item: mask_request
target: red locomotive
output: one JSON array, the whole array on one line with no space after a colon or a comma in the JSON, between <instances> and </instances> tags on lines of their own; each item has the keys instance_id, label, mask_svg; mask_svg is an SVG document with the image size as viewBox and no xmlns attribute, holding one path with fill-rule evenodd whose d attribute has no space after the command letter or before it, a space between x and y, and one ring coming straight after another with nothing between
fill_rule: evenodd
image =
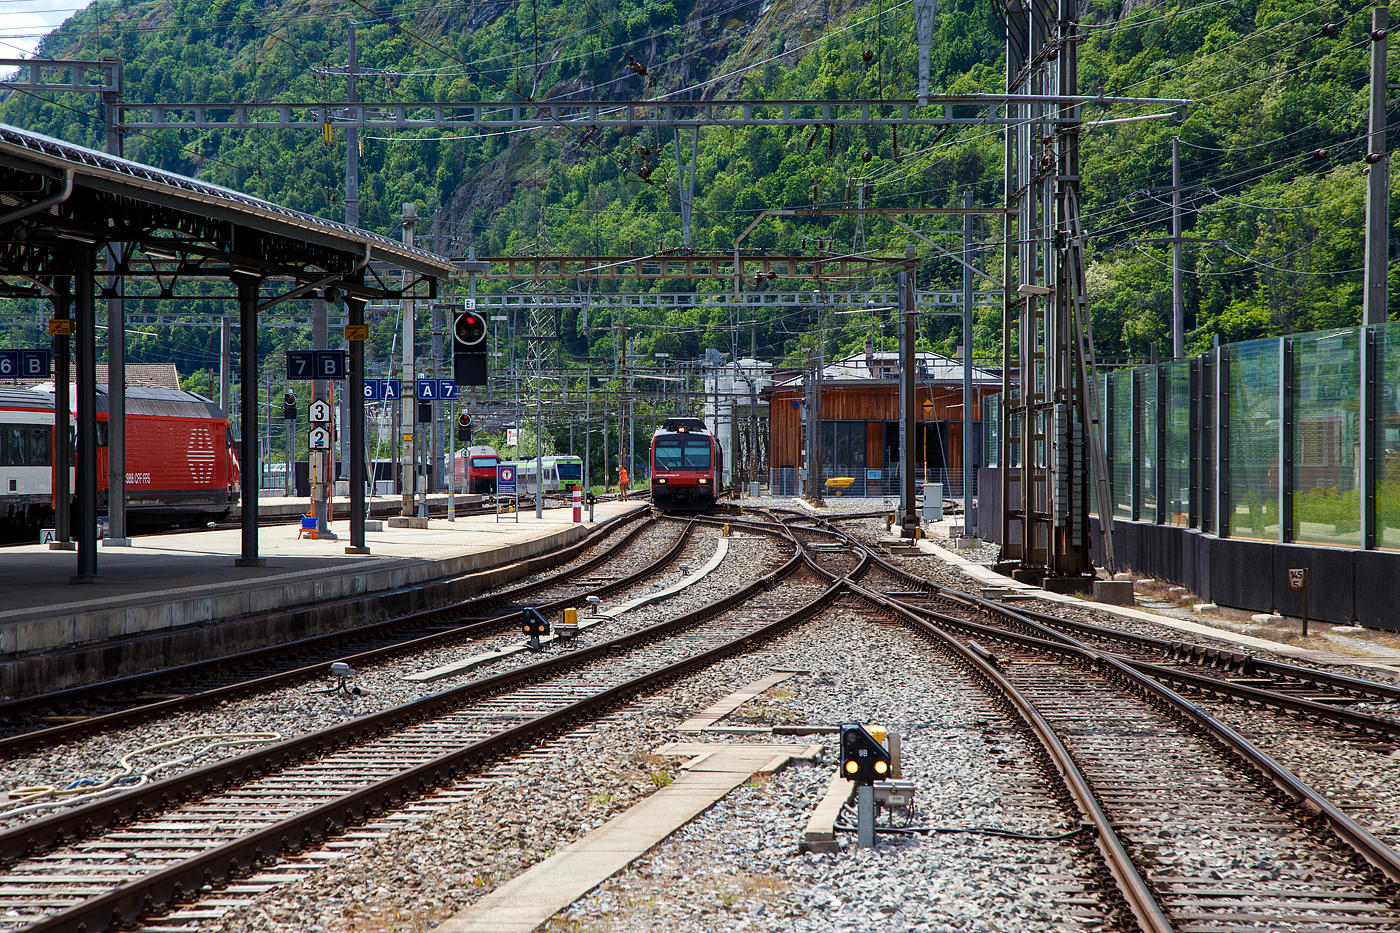
<instances>
[{"instance_id":1,"label":"red locomotive","mask_svg":"<svg viewBox=\"0 0 1400 933\"><path fill-rule=\"evenodd\" d=\"M496 487L497 465L502 461L497 452L490 446L472 446L454 455L454 476L459 488L469 493L486 494L494 494Z\"/></svg>"},{"instance_id":2,"label":"red locomotive","mask_svg":"<svg viewBox=\"0 0 1400 933\"><path fill-rule=\"evenodd\" d=\"M230 441L229 421L217 404L194 393L162 388L129 387L126 400L126 462L127 516L130 526L185 524L194 525L225 518L239 499L240 469ZM0 388L0 528L5 537L37 537L39 529L53 524L54 453L53 438L55 403L51 389ZM106 513L108 481L108 399L100 387L97 397L97 469L99 513ZM70 463L70 490L74 470Z\"/></svg>"},{"instance_id":3,"label":"red locomotive","mask_svg":"<svg viewBox=\"0 0 1400 933\"><path fill-rule=\"evenodd\" d=\"M718 488L723 476L723 451L717 440L699 418L670 418L654 432L651 444L652 501L662 511L699 511L713 504L719 493Z\"/></svg>"}]
</instances>

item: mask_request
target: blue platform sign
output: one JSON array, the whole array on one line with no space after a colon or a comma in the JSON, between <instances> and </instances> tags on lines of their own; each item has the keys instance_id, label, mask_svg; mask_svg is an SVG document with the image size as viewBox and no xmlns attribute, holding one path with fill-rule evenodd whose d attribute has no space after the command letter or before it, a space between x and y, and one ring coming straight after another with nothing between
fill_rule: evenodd
<instances>
[{"instance_id":1,"label":"blue platform sign","mask_svg":"<svg viewBox=\"0 0 1400 933\"><path fill-rule=\"evenodd\" d=\"M430 378L421 378L416 381L416 398L421 401L430 401L439 399L437 393L439 380Z\"/></svg>"},{"instance_id":2,"label":"blue platform sign","mask_svg":"<svg viewBox=\"0 0 1400 933\"><path fill-rule=\"evenodd\" d=\"M287 350L286 355L288 380L310 380L316 378L316 350Z\"/></svg>"},{"instance_id":3,"label":"blue platform sign","mask_svg":"<svg viewBox=\"0 0 1400 933\"><path fill-rule=\"evenodd\" d=\"M460 395L460 387L455 384L452 379L439 379L438 393L437 398L446 401L450 401L457 400Z\"/></svg>"},{"instance_id":4,"label":"blue platform sign","mask_svg":"<svg viewBox=\"0 0 1400 933\"><path fill-rule=\"evenodd\" d=\"M345 379L348 374L348 353L343 350L315 350L316 374L315 378L326 380L336 380Z\"/></svg>"},{"instance_id":5,"label":"blue platform sign","mask_svg":"<svg viewBox=\"0 0 1400 933\"><path fill-rule=\"evenodd\" d=\"M50 350L45 349L28 349L19 351L20 361L20 375L25 378L40 378L45 379L50 376L51 362Z\"/></svg>"},{"instance_id":6,"label":"blue platform sign","mask_svg":"<svg viewBox=\"0 0 1400 933\"><path fill-rule=\"evenodd\" d=\"M502 464L497 467L498 472L497 481L497 494L515 496L517 489L515 466Z\"/></svg>"},{"instance_id":7,"label":"blue platform sign","mask_svg":"<svg viewBox=\"0 0 1400 933\"><path fill-rule=\"evenodd\" d=\"M51 374L51 351L47 349L0 350L0 378L14 378L47 379Z\"/></svg>"},{"instance_id":8,"label":"blue platform sign","mask_svg":"<svg viewBox=\"0 0 1400 933\"><path fill-rule=\"evenodd\" d=\"M392 401L400 398L400 379L372 378L366 378L364 386L365 401L369 402Z\"/></svg>"}]
</instances>

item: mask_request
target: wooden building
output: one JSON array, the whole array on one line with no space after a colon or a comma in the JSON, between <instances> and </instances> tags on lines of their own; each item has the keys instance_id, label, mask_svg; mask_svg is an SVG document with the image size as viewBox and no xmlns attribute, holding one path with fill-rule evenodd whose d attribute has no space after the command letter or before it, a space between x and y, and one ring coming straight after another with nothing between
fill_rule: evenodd
<instances>
[{"instance_id":1,"label":"wooden building","mask_svg":"<svg viewBox=\"0 0 1400 933\"><path fill-rule=\"evenodd\" d=\"M892 351L874 352L869 346L864 353L827 364L821 387L821 482L833 477L852 477L847 495L890 495L897 490L901 456L898 353ZM942 482L952 495L961 495L961 473L964 456L962 362L922 351L917 354L916 468L920 482ZM774 494L795 495L802 471L808 465L803 458L805 413L812 405L806 377L799 375L785 379L777 376L770 391L769 449L770 481ZM981 398L1001 392L1000 376L983 369L973 368L974 422L971 443L975 466L982 466Z\"/></svg>"}]
</instances>

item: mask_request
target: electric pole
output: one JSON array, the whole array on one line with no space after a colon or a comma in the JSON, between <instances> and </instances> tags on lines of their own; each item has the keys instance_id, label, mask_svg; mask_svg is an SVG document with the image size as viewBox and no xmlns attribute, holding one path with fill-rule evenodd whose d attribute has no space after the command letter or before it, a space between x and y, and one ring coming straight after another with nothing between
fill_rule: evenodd
<instances>
[{"instance_id":1,"label":"electric pole","mask_svg":"<svg viewBox=\"0 0 1400 933\"><path fill-rule=\"evenodd\" d=\"M416 515L415 500L418 481L415 454L417 434L416 418L415 323L415 299L406 295L400 302L402 325L402 362L403 368L401 398L402 419L400 444L404 478L401 513L405 517ZM414 239L415 207L414 203L405 203L402 212L402 238L405 245L412 246ZM406 291L410 280L408 273L404 273L404 287Z\"/></svg>"},{"instance_id":2,"label":"electric pole","mask_svg":"<svg viewBox=\"0 0 1400 933\"><path fill-rule=\"evenodd\" d=\"M1173 136L1171 149L1172 165L1172 272L1173 276L1172 305L1172 333L1173 359L1184 358L1184 302L1181 198L1180 138Z\"/></svg>"},{"instance_id":3,"label":"electric pole","mask_svg":"<svg viewBox=\"0 0 1400 933\"><path fill-rule=\"evenodd\" d=\"M1386 139L1387 126L1386 111L1388 85L1387 72L1387 50L1388 8L1379 6L1373 10L1371 38L1370 111L1368 146L1366 160L1369 165L1366 213L1366 242L1364 282L1363 324L1384 324L1387 320L1388 210L1388 155Z\"/></svg>"}]
</instances>

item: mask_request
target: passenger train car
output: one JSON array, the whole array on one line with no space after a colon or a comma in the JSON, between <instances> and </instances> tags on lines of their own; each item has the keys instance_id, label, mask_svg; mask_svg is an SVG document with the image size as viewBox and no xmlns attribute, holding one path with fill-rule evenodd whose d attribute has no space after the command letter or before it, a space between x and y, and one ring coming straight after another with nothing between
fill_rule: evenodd
<instances>
[{"instance_id":1,"label":"passenger train car","mask_svg":"<svg viewBox=\"0 0 1400 933\"><path fill-rule=\"evenodd\" d=\"M539 459L533 458L512 463L516 470L518 495L533 494L540 482L538 476L543 476L543 491L568 493L582 486L583 460L575 456L546 456Z\"/></svg>"},{"instance_id":2,"label":"passenger train car","mask_svg":"<svg viewBox=\"0 0 1400 933\"><path fill-rule=\"evenodd\" d=\"M454 472L456 483L468 493L485 494L493 494L496 489L497 466L502 461L496 450L488 446L471 446L454 454Z\"/></svg>"},{"instance_id":3,"label":"passenger train car","mask_svg":"<svg viewBox=\"0 0 1400 933\"><path fill-rule=\"evenodd\" d=\"M224 519L239 500L240 469L232 447L228 419L215 403L194 393L168 389L128 387L126 402L126 462L127 514L129 525L195 524ZM39 529L53 526L54 444L55 403L52 383L35 388L0 387L0 532L7 537L38 537ZM97 402L97 469L99 514L106 514L108 481L108 404L106 392L99 387ZM71 490L74 470L69 464Z\"/></svg>"},{"instance_id":4,"label":"passenger train car","mask_svg":"<svg viewBox=\"0 0 1400 933\"><path fill-rule=\"evenodd\" d=\"M713 504L718 496L718 487L723 477L723 451L717 440L699 418L671 418L655 431L651 443L651 487L653 504L664 511L699 511Z\"/></svg>"}]
</instances>

